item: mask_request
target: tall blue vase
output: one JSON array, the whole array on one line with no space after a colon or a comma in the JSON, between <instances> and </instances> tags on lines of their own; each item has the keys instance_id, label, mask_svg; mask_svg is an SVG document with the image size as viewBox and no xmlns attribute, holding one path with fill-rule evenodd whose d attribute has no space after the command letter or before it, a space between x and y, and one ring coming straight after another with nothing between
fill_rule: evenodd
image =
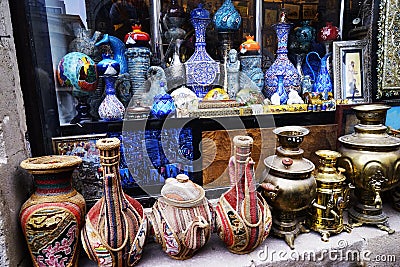
<instances>
[{"instance_id":1,"label":"tall blue vase","mask_svg":"<svg viewBox=\"0 0 400 267\"><path fill-rule=\"evenodd\" d=\"M205 33L207 26L211 21L209 12L205 9L204 10L201 3L198 7L191 12L191 22L195 30L196 41L195 42L195 51L185 64L186 72L186 80L187 86L191 87L192 89L199 98L203 98L211 88L211 86L216 81L218 81L218 76L220 72L219 64L211 58L211 57L206 51L206 42Z\"/></svg>"},{"instance_id":2,"label":"tall blue vase","mask_svg":"<svg viewBox=\"0 0 400 267\"><path fill-rule=\"evenodd\" d=\"M277 75L278 81L278 85L277 92L280 97L280 104L283 105L287 103L288 99L288 94L284 88L284 82L283 84L284 79L284 75Z\"/></svg>"},{"instance_id":3,"label":"tall blue vase","mask_svg":"<svg viewBox=\"0 0 400 267\"><path fill-rule=\"evenodd\" d=\"M287 93L292 89L297 91L300 95L301 91L300 77L297 70L291 62L288 57L288 51L287 47L289 34L292 24L283 21L273 25L277 35L278 42L277 57L274 62L266 72L265 77L265 84L263 92L264 96L269 98L277 91L278 85L278 80L277 75L284 75L283 82L284 88ZM281 18L285 16L284 13Z\"/></svg>"}]
</instances>

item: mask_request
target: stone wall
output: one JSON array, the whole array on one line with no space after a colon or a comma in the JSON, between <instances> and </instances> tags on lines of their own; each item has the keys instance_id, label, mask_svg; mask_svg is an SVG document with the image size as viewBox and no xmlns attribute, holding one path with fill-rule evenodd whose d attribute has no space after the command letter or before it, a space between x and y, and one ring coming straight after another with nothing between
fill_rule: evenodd
<instances>
[{"instance_id":1,"label":"stone wall","mask_svg":"<svg viewBox=\"0 0 400 267\"><path fill-rule=\"evenodd\" d=\"M24 139L26 128L24 106L21 89L14 42L10 15L9 2L5 0L0 0L0 36L7 36L0 39L0 147L0 258L0 266L29 266L31 265L29 256L18 220L19 211L22 204L29 196L29 191L31 187L31 179L19 166L20 162L28 156L28 150Z\"/></svg>"}]
</instances>

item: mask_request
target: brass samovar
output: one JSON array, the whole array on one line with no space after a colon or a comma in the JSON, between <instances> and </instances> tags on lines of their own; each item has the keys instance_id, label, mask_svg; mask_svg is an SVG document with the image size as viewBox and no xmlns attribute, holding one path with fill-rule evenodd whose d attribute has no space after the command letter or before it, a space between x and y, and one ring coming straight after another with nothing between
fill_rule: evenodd
<instances>
[{"instance_id":1,"label":"brass samovar","mask_svg":"<svg viewBox=\"0 0 400 267\"><path fill-rule=\"evenodd\" d=\"M291 249L294 249L294 240L299 233L309 231L303 226L298 214L299 211L303 211L309 207L316 194L316 182L312 172L315 168L314 164L310 160L303 158L303 154L304 150L299 147L305 136L309 133L308 129L298 126L287 126L277 128L273 131L278 137L280 145L276 150L276 155L268 156L264 161L265 168L262 174L264 181L261 185L263 189L263 193L272 208L273 223L272 228L272 233L277 236L284 238Z\"/></svg>"},{"instance_id":2,"label":"brass samovar","mask_svg":"<svg viewBox=\"0 0 400 267\"><path fill-rule=\"evenodd\" d=\"M337 234L345 230L349 232L351 231L351 227L343 223L343 210L348 204L350 188L355 188L350 184L346 184L346 178L343 174L344 169L335 167L336 162L339 157L341 157L341 154L335 151L327 150L319 150L314 153L319 157L320 164L314 174L317 184L317 192L315 200L313 201L306 221L308 226L313 230L320 233L323 241L329 241L329 236L332 234Z\"/></svg>"},{"instance_id":3,"label":"brass samovar","mask_svg":"<svg viewBox=\"0 0 400 267\"><path fill-rule=\"evenodd\" d=\"M358 202L349 209L349 222L356 226L367 224L375 225L381 229L390 233L395 232L388 226L387 217L382 210L382 200L380 195L381 191L389 190L393 188L398 184L400 172L400 139L387 134L387 128L384 124L387 111L391 107L385 105L376 104L372 105L362 105L353 107L357 117L361 122L354 127L355 132L338 138L342 146L338 149L342 156L338 161L338 166L343 167L346 171L346 176L355 187L355 195L357 196Z\"/></svg>"}]
</instances>

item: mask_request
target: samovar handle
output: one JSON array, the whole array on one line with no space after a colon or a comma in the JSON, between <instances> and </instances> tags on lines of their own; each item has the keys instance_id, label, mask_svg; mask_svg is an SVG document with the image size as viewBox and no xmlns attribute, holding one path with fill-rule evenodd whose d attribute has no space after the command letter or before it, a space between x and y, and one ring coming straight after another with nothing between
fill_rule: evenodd
<instances>
[{"instance_id":1,"label":"samovar handle","mask_svg":"<svg viewBox=\"0 0 400 267\"><path fill-rule=\"evenodd\" d=\"M266 197L267 197L272 201L274 201L277 196L279 190L279 186L278 185L276 186L270 183L261 183L261 187L264 189L264 193Z\"/></svg>"}]
</instances>

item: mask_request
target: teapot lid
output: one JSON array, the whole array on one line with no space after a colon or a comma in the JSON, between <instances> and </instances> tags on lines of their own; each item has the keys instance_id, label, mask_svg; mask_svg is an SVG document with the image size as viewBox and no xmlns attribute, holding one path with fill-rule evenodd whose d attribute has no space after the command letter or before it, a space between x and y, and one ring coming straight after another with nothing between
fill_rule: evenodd
<instances>
[{"instance_id":1,"label":"teapot lid","mask_svg":"<svg viewBox=\"0 0 400 267\"><path fill-rule=\"evenodd\" d=\"M205 196L205 192L203 188L189 180L188 176L184 174L178 174L176 178L170 178L166 179L165 184L161 190L161 194L164 201L171 205L178 207L192 207L197 205L202 202Z\"/></svg>"}]
</instances>

